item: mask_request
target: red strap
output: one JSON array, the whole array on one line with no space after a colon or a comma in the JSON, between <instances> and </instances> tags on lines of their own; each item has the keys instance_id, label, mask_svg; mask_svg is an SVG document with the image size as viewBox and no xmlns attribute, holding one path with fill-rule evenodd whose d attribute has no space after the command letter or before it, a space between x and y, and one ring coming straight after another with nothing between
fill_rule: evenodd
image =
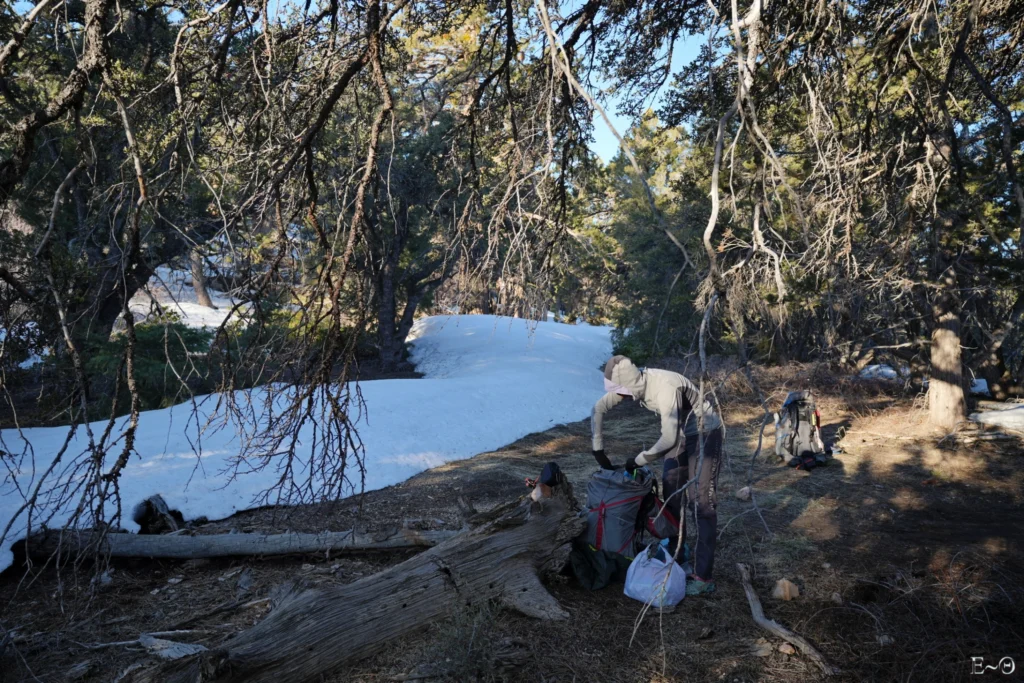
<instances>
[{"instance_id":1,"label":"red strap","mask_svg":"<svg viewBox=\"0 0 1024 683\"><path fill-rule=\"evenodd\" d=\"M659 509L659 513L666 518L669 523L673 526L677 528L679 527L679 521L664 504L660 501L656 501L656 505Z\"/></svg>"},{"instance_id":2,"label":"red strap","mask_svg":"<svg viewBox=\"0 0 1024 683\"><path fill-rule=\"evenodd\" d=\"M602 501L597 508L591 508L590 512L598 514L595 543L595 547L598 551L602 548L602 544L604 532L604 524L605 510L609 508L618 506L643 499L644 495L640 495L609 504ZM632 535L629 540L632 541Z\"/></svg>"},{"instance_id":3,"label":"red strap","mask_svg":"<svg viewBox=\"0 0 1024 683\"><path fill-rule=\"evenodd\" d=\"M630 536L625 543L617 552L621 555L625 549L632 543L636 535L636 531L635 528L633 532Z\"/></svg>"}]
</instances>

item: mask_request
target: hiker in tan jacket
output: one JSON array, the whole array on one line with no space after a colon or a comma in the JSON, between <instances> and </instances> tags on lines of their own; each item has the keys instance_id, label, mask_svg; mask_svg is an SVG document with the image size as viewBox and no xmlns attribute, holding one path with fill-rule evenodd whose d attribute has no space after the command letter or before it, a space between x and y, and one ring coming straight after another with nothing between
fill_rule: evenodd
<instances>
[{"instance_id":1,"label":"hiker in tan jacket","mask_svg":"<svg viewBox=\"0 0 1024 683\"><path fill-rule=\"evenodd\" d=\"M685 516L681 514L682 498L685 494L687 509L694 509L698 533L692 582L687 585L687 595L714 592L712 576L717 528L717 483L720 466L723 436L722 421L708 400L704 400L699 411L694 408L699 402L699 390L685 377L672 371L653 369L638 369L626 356L616 355L608 361L604 370L606 394L595 404L592 414L592 445L595 458L602 467L612 467L603 449L602 423L606 412L626 399L632 399L659 415L661 420L661 435L657 442L623 464L626 470L631 471L665 457L663 473L663 492L668 508L679 520L685 538ZM692 483L684 492L679 490L689 481L696 481L696 492ZM703 458L700 452L700 434L703 434Z\"/></svg>"}]
</instances>

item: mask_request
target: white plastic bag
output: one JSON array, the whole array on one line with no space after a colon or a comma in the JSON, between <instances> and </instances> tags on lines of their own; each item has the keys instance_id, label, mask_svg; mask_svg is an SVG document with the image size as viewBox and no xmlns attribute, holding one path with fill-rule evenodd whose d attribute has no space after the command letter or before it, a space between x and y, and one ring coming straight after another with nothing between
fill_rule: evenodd
<instances>
[{"instance_id":1,"label":"white plastic bag","mask_svg":"<svg viewBox=\"0 0 1024 683\"><path fill-rule=\"evenodd\" d=\"M657 608L671 607L682 601L686 591L686 571L658 544L652 544L643 552L637 555L631 564L627 572L624 591L627 596Z\"/></svg>"}]
</instances>

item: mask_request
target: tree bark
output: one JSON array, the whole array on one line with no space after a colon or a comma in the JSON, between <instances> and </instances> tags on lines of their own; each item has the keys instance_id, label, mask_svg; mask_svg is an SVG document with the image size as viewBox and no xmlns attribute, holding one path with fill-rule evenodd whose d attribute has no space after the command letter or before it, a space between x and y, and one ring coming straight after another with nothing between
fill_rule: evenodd
<instances>
[{"instance_id":1,"label":"tree bark","mask_svg":"<svg viewBox=\"0 0 1024 683\"><path fill-rule=\"evenodd\" d=\"M389 262L382 270L378 277L378 343L381 371L390 372L396 370L401 360L402 340L397 339L395 326L396 316L395 283L394 284L395 272Z\"/></svg>"},{"instance_id":2,"label":"tree bark","mask_svg":"<svg viewBox=\"0 0 1024 683\"><path fill-rule=\"evenodd\" d=\"M577 514L570 484L555 486L555 497L535 502L528 499L514 505L489 524L462 534L392 568L344 586L293 593L260 622L216 648L184 660L137 672L132 680L186 682L211 681L239 681L289 683L318 680L327 673L383 650L388 643L448 616L452 610L496 600L527 615L543 619L566 619L568 615L540 583L538 572L559 570L565 564L571 540L581 532L584 523Z\"/></svg>"},{"instance_id":3,"label":"tree bark","mask_svg":"<svg viewBox=\"0 0 1024 683\"><path fill-rule=\"evenodd\" d=\"M932 306L934 324L930 354L931 368L928 393L929 421L936 426L951 430L964 419L966 410L961 354L960 325L956 296L957 278L953 267L949 265L939 278L939 285Z\"/></svg>"},{"instance_id":4,"label":"tree bark","mask_svg":"<svg viewBox=\"0 0 1024 683\"><path fill-rule=\"evenodd\" d=\"M1019 349L1006 347L1007 340L1011 338L1016 328L1024 318L1024 294L1019 294L1010 314L992 334L982 355L978 370L978 375L986 380L991 397L1001 402L1013 395L1020 395L1024 392L1020 386L1021 382L1014 382L1005 361L1007 353L1012 354Z\"/></svg>"},{"instance_id":5,"label":"tree bark","mask_svg":"<svg viewBox=\"0 0 1024 683\"><path fill-rule=\"evenodd\" d=\"M180 560L240 556L263 556L291 554L402 549L431 547L455 537L460 531L394 529L379 533L358 533L354 531L312 533L184 535L157 535L114 533L97 536L94 532L50 531L33 536L25 546L29 557L44 560L58 553L80 554L96 548L101 555L123 558L155 558Z\"/></svg>"},{"instance_id":6,"label":"tree bark","mask_svg":"<svg viewBox=\"0 0 1024 683\"><path fill-rule=\"evenodd\" d=\"M213 309L217 308L213 303L207 289L204 267L203 255L198 247L193 247L190 251L190 260L193 288L196 294L198 303L205 307Z\"/></svg>"}]
</instances>

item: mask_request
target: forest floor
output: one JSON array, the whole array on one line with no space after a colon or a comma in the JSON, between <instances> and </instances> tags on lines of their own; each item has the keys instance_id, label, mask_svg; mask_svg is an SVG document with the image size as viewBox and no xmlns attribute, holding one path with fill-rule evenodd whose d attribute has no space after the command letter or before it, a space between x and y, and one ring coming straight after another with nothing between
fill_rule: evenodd
<instances>
[{"instance_id":1,"label":"forest floor","mask_svg":"<svg viewBox=\"0 0 1024 683\"><path fill-rule=\"evenodd\" d=\"M777 464L772 457L752 462L763 414L738 373L719 387L728 430L719 490L719 534L714 596L686 599L673 614L647 616L630 639L643 605L623 596L620 585L589 593L569 578L547 586L572 617L564 622L540 622L494 606L459 612L353 668L333 674L329 681L768 681L791 682L820 680L821 672L807 658L778 651L781 642L754 625L735 564L747 563L767 615L810 639L842 673L831 681L902 681L1015 680L997 671L972 675L972 656L992 665L1009 656L1024 670L1024 443L941 439L924 424L924 416L913 400L875 384L835 378L817 368L796 366L759 372L759 381L776 407L790 389L814 388L827 440L837 439L843 451L828 466L808 473ZM403 560L405 553L335 557L297 557L208 561L135 561L115 563L103 582L45 571L27 583L8 571L0 581L0 623L18 633L0 665L3 681L109 681L146 655L129 645L100 645L134 640L141 632L193 630L175 640L215 645L231 633L257 622L269 608L268 595L291 580L311 585L348 583ZM381 529L414 520L433 528L459 528L462 519L454 500L459 493L482 511L527 493L523 478L536 476L547 461L557 462L582 496L594 467L587 420L530 435L504 448L428 471L402 483L330 506L293 511L255 510L203 527L202 531ZM658 419L637 405L614 410L606 421L606 451L618 463L657 438ZM788 602L771 598L772 587L782 577L799 585L801 597ZM733 494L752 481L760 514ZM510 671L494 666L512 650L525 665ZM774 442L770 423L765 433L765 456Z\"/></svg>"}]
</instances>

